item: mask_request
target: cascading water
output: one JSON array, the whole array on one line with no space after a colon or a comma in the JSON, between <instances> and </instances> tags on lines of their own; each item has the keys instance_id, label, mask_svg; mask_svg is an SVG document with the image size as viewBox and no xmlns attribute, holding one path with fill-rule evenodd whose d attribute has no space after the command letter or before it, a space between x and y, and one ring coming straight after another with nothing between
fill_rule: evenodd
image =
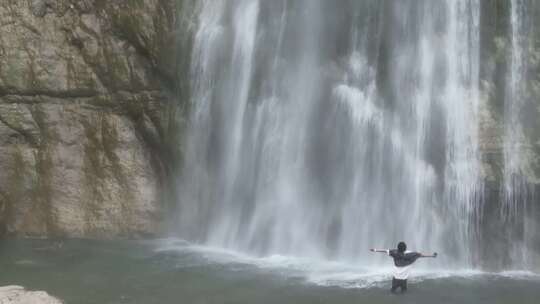
<instances>
[{"instance_id":1,"label":"cascading water","mask_svg":"<svg viewBox=\"0 0 540 304\"><path fill-rule=\"evenodd\" d=\"M514 246L510 256L518 267L524 267L531 262L528 254L527 246L528 229L535 223L529 223L527 216L523 215L529 208L534 196L534 190L528 180L526 172L529 167L527 154L529 149L524 131L523 114L525 107L528 103L526 75L528 55L528 37L530 28L526 0L511 0L511 17L510 38L511 44L510 67L508 76L504 108L504 169L503 173L504 181L501 189L503 200L502 217L509 222L515 221L524 227L523 238L513 239L520 246Z\"/></svg>"},{"instance_id":2,"label":"cascading water","mask_svg":"<svg viewBox=\"0 0 540 304\"><path fill-rule=\"evenodd\" d=\"M193 51L192 82L192 108L186 142L185 165L180 182L180 207L177 231L187 240L257 255L277 254L343 261L366 265L380 262L379 258L366 252L369 247L393 246L397 241L406 240L411 248L445 251L440 261L445 267L472 267L477 225L481 214L484 192L478 138L480 0L430 1L339 1L309 0L281 1L241 0L202 0Z\"/></svg>"}]
</instances>

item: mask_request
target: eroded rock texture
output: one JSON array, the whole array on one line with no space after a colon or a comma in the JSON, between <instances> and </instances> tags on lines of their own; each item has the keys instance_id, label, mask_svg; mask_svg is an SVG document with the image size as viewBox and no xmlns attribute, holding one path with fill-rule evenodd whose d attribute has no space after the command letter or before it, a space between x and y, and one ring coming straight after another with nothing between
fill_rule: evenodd
<instances>
[{"instance_id":1,"label":"eroded rock texture","mask_svg":"<svg viewBox=\"0 0 540 304\"><path fill-rule=\"evenodd\" d=\"M163 214L167 175L172 166L170 129L176 128L178 113L181 108L175 98L169 98L167 92L172 92L182 63L178 61L180 26L187 28L188 21L182 20L181 6L175 1L146 0L126 1L82 0L7 0L0 2L0 229L9 234L38 236L103 237L131 237L153 235L159 232L159 224Z\"/></svg>"}]
</instances>

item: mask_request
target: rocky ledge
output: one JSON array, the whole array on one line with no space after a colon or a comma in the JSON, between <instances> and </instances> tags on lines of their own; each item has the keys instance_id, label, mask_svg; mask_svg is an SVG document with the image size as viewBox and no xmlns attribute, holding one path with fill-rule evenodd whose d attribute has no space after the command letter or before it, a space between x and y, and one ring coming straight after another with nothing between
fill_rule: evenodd
<instances>
[{"instance_id":1,"label":"rocky ledge","mask_svg":"<svg viewBox=\"0 0 540 304\"><path fill-rule=\"evenodd\" d=\"M51 296L43 291L29 291L20 286L6 286L4 287L0 287L0 304L62 304L63 302Z\"/></svg>"}]
</instances>

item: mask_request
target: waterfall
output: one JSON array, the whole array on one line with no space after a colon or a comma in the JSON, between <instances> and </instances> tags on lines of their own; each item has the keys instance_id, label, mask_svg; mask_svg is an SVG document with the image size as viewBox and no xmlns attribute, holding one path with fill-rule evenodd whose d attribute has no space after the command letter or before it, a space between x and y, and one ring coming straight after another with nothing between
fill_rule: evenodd
<instances>
[{"instance_id":1,"label":"waterfall","mask_svg":"<svg viewBox=\"0 0 540 304\"><path fill-rule=\"evenodd\" d=\"M524 17L526 7L522 0L512 0L511 5L511 33L510 33L512 48L510 61L510 72L508 76L507 95L505 98L504 119L505 132L504 137L504 156L505 160L503 194L504 193L504 208L502 209L503 215L511 216L517 213L519 203L524 201L522 195L526 195L527 191L526 180L523 175L522 160L524 136L522 128L520 112L522 111L525 101L525 67L526 37L524 34L526 27Z\"/></svg>"},{"instance_id":2,"label":"waterfall","mask_svg":"<svg viewBox=\"0 0 540 304\"><path fill-rule=\"evenodd\" d=\"M525 230L522 237L513 237L514 242L519 245L514 247L510 256L519 267L526 267L529 263L527 238L528 234L527 228L530 224L526 215L529 205L532 201L534 190L527 177L527 168L531 167L528 162L529 158L527 154L530 150L530 146L524 133L524 122L523 113L528 101L526 76L528 65L528 38L530 26L527 14L528 7L526 2L522 0L511 0L511 7L510 30L511 51L510 59L508 61L510 66L508 75L506 93L504 105L504 161L503 182L501 191L503 199L502 218L509 222L515 221L519 226L523 225Z\"/></svg>"},{"instance_id":3,"label":"waterfall","mask_svg":"<svg viewBox=\"0 0 540 304\"><path fill-rule=\"evenodd\" d=\"M389 247L404 239L412 249L445 251L439 262L446 267L473 267L478 224L482 213L484 186L479 148L479 98L480 0L431 1L427 0L380 1L376 0L335 2L320 0L271 1L253 0L205 0L200 2L198 26L194 41L192 64L192 104L185 144L185 165L179 183L179 215L176 230L181 237L194 242L260 255L279 254L369 264L382 263L381 258L367 253L369 247ZM514 176L513 151L505 151L506 176ZM509 201L513 201L514 180L509 177L504 186ZM518 83L519 66L512 70L513 83ZM513 138L514 131L508 131L507 139ZM509 113L509 125L516 118Z\"/></svg>"}]
</instances>

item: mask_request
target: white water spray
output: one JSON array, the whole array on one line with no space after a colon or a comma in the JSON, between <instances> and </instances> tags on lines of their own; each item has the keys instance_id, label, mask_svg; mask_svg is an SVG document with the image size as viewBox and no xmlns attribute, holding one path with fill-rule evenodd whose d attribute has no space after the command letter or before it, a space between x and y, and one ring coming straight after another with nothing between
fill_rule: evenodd
<instances>
[{"instance_id":1,"label":"white water spray","mask_svg":"<svg viewBox=\"0 0 540 304\"><path fill-rule=\"evenodd\" d=\"M263 256L276 254L318 259L328 259L361 265L377 265L382 259L368 253L367 247L393 246L397 241L406 240L411 248L445 251L438 265L449 268L473 267L472 252L483 201L484 186L482 181L478 137L480 4L478 0L432 1L402 1L385 4L380 1L352 1L339 4L323 0L273 1L246 0L232 1L203 1L195 40L192 75L193 107L186 143L185 166L180 184L180 214L178 230L183 238L208 245Z\"/></svg>"}]
</instances>

